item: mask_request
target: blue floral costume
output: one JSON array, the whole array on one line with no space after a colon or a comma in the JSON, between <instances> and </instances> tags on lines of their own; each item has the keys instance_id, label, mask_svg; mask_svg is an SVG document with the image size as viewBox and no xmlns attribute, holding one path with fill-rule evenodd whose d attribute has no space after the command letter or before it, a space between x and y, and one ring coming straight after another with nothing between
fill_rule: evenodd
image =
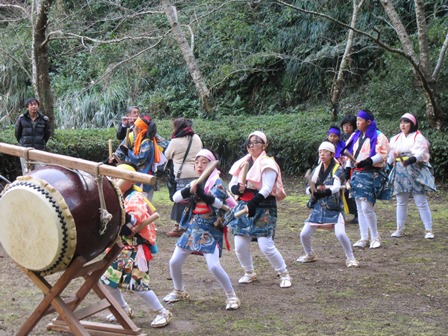
<instances>
[{"instance_id":1,"label":"blue floral costume","mask_svg":"<svg viewBox=\"0 0 448 336\"><path fill-rule=\"evenodd\" d=\"M181 220L180 225L185 231L175 244L181 248L204 253L214 253L217 244L218 245L220 257L222 253L223 239L223 228L214 225L218 220L220 210L210 206L211 212L203 214L195 214L193 210L195 203L190 200L190 203L185 210ZM219 199L225 203L225 201L228 196L225 186L222 180L218 178L215 184L209 193L211 195ZM186 188L190 188L190 184L188 184ZM198 196L192 196L193 198Z\"/></svg>"},{"instance_id":2,"label":"blue floral costume","mask_svg":"<svg viewBox=\"0 0 448 336\"><path fill-rule=\"evenodd\" d=\"M321 198L317 200L314 204L313 210L305 222L314 223L324 224L333 223L337 223L339 215L343 212L343 203L341 193L337 193L330 196ZM336 164L332 171L326 177L322 184L328 186L332 186L334 183L334 178L335 176L339 178L342 183L344 180L344 173L342 167L338 164Z\"/></svg>"}]
</instances>

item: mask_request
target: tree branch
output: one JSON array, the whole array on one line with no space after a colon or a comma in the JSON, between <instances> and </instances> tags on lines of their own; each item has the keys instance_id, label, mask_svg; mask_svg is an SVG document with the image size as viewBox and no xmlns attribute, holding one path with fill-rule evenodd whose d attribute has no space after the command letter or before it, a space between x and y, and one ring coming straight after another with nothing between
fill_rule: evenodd
<instances>
[{"instance_id":1,"label":"tree branch","mask_svg":"<svg viewBox=\"0 0 448 336\"><path fill-rule=\"evenodd\" d=\"M436 65L432 75L432 80L436 81L440 72L442 66L443 60L446 54L448 47L448 30L446 36L446 37L441 49Z\"/></svg>"},{"instance_id":2,"label":"tree branch","mask_svg":"<svg viewBox=\"0 0 448 336\"><path fill-rule=\"evenodd\" d=\"M149 50L154 48L158 45L165 39L167 35L171 34L171 30L169 30L161 37L160 37L158 41L152 45L140 51L124 60L121 61L115 64L106 71L101 77L94 81L86 88L81 92L83 93L89 90L95 85L99 83L101 81L111 73L117 68L123 64L128 62L143 54Z\"/></svg>"}]
</instances>

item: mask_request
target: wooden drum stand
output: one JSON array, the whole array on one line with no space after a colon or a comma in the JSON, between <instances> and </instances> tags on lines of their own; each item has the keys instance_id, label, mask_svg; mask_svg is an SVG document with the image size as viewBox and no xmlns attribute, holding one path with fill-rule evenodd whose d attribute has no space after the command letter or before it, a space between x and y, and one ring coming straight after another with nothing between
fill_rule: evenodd
<instances>
[{"instance_id":1,"label":"wooden drum stand","mask_svg":"<svg viewBox=\"0 0 448 336\"><path fill-rule=\"evenodd\" d=\"M53 313L59 313L58 317L52 320L46 327L50 330L68 332L78 336L99 335L134 335L145 336L128 316L111 295L107 289L99 280L104 273L118 255L123 248L116 242L102 259L88 264L83 257L76 257L52 287L39 272L31 271L19 265L19 267L36 285L43 292L44 297L40 303L18 332L18 336L28 335L31 331L44 316ZM81 321L105 309L109 309L120 325L86 321ZM78 277L84 277L84 282L73 297L64 299L60 296L70 283ZM76 310L92 289L100 300L96 303L82 309Z\"/></svg>"}]
</instances>

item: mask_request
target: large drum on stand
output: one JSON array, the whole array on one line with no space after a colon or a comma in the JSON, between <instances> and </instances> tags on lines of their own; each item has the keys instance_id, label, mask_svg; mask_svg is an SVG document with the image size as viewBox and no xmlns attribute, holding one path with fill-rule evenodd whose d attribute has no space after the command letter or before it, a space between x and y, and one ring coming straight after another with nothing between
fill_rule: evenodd
<instances>
[{"instance_id":1,"label":"large drum on stand","mask_svg":"<svg viewBox=\"0 0 448 336\"><path fill-rule=\"evenodd\" d=\"M10 184L0 195L0 241L6 251L16 263L27 269L40 272L43 276L66 269L73 259L79 256L83 257L88 261L99 255L116 240L119 232L125 220L125 213L121 193L115 185L105 177L101 179L101 186L94 176L84 172L51 165L40 167Z\"/></svg>"}]
</instances>

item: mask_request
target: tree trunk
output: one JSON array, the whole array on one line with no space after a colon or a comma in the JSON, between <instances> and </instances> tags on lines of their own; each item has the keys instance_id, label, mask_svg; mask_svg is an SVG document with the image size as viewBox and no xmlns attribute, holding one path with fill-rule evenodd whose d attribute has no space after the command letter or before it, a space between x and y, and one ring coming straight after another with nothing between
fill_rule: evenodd
<instances>
[{"instance_id":1,"label":"tree trunk","mask_svg":"<svg viewBox=\"0 0 448 336\"><path fill-rule=\"evenodd\" d=\"M172 29L174 37L179 46L192 78L201 99L203 108L206 113L210 113L212 106L212 98L209 90L199 69L193 52L189 45L184 33L177 19L177 11L175 6L172 6L169 0L161 0L162 5Z\"/></svg>"},{"instance_id":2,"label":"tree trunk","mask_svg":"<svg viewBox=\"0 0 448 336\"><path fill-rule=\"evenodd\" d=\"M48 24L48 14L53 0L45 0L41 1L34 1L33 4L34 9L31 17L32 35L32 82L33 88L40 102L40 107L44 112L49 119L50 123L51 132L53 135L55 126L54 109L54 102L51 87L49 72L48 43L45 42L46 38L46 32Z\"/></svg>"},{"instance_id":3,"label":"tree trunk","mask_svg":"<svg viewBox=\"0 0 448 336\"><path fill-rule=\"evenodd\" d=\"M440 130L444 123L444 117L443 112L440 106L440 98L437 91L437 79L432 77L429 71L428 41L427 36L427 28L423 2L420 0L415 0L415 11L418 30L419 56L414 50L413 45L409 36L391 1L389 0L380 0L383 7L399 37L403 50L409 58L413 67L415 77L418 83L422 88L426 103L426 115L431 126L432 127Z\"/></svg>"},{"instance_id":4,"label":"tree trunk","mask_svg":"<svg viewBox=\"0 0 448 336\"><path fill-rule=\"evenodd\" d=\"M349 29L345 50L343 55L341 61L339 68L338 73L333 82L331 93L331 100L333 120L337 120L339 107L339 100L345 85L344 73L347 67L348 60L349 60L354 38L354 33L355 33L353 29ZM353 10L351 22L350 27L354 27L355 29L359 11L363 4L364 0L359 1L357 0L353 0Z\"/></svg>"}]
</instances>

